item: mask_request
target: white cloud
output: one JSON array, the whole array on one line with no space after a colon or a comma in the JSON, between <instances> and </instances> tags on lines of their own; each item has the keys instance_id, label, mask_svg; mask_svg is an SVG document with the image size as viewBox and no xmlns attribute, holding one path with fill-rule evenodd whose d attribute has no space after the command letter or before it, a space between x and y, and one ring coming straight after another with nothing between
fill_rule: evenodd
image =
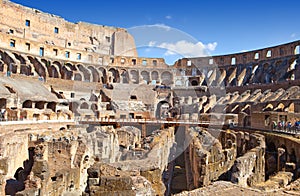
<instances>
[{"instance_id":1,"label":"white cloud","mask_svg":"<svg viewBox=\"0 0 300 196\"><path fill-rule=\"evenodd\" d=\"M172 55L179 54L185 57L198 57L205 56L209 55L210 52L214 51L217 45L217 42L212 43L204 44L201 42L194 43L186 41L187 40L180 40L182 41L178 41L175 43L167 43L165 42L160 44L156 44L156 42L154 41L149 42L149 47L151 44L151 47L157 47L162 48L167 50L164 55L168 56Z\"/></svg>"},{"instance_id":2,"label":"white cloud","mask_svg":"<svg viewBox=\"0 0 300 196\"><path fill-rule=\"evenodd\" d=\"M168 15L164 17L169 20L173 18L172 17L171 15Z\"/></svg>"},{"instance_id":3,"label":"white cloud","mask_svg":"<svg viewBox=\"0 0 300 196\"><path fill-rule=\"evenodd\" d=\"M156 45L156 41L150 41L148 45L150 47L154 47Z\"/></svg>"}]
</instances>

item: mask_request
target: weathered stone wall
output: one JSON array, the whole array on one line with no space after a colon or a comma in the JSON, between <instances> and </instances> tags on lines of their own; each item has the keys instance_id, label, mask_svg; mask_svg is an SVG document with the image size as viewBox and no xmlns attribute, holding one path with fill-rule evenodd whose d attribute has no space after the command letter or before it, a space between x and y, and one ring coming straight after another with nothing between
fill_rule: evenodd
<instances>
[{"instance_id":1,"label":"weathered stone wall","mask_svg":"<svg viewBox=\"0 0 300 196\"><path fill-rule=\"evenodd\" d=\"M239 132L239 136L237 137L238 143L238 153L242 147L242 151L246 150L246 153L236 159L234 164L231 170L231 182L245 187L248 186L253 186L260 183L265 181L265 150L266 146L265 141L263 136L258 134L246 134Z\"/></svg>"},{"instance_id":2,"label":"weathered stone wall","mask_svg":"<svg viewBox=\"0 0 300 196\"><path fill-rule=\"evenodd\" d=\"M219 140L214 137L208 132L204 130L198 128L194 130L190 129L188 134L190 138L186 141L191 141L188 148L185 152L185 158L187 171L187 179L188 189L191 190L199 187L206 186L212 181L217 180L222 174L227 172L232 166L236 158L236 137L234 133L227 131L220 131L219 136Z\"/></svg>"},{"instance_id":3,"label":"weathered stone wall","mask_svg":"<svg viewBox=\"0 0 300 196\"><path fill-rule=\"evenodd\" d=\"M137 56L134 40L124 29L90 24L82 22L74 23L67 22L61 17L50 14L44 13L39 10L25 7L8 1L4 1L1 7L0 23L2 24L2 34L10 34L11 38L16 39L17 48L33 54L39 54L39 48L44 46L50 50L45 50L45 56L54 56L53 49L57 49L60 57L63 57L66 50L72 50L73 54L71 54L70 59L76 60L77 56L75 52L79 53L89 51L89 54L96 53L98 57L94 62L98 62L99 55L112 55ZM5 38L3 41L1 47L9 48L9 39ZM27 47L24 40L26 40L30 44L30 51ZM85 60L89 60L87 55L83 56ZM22 40L24 41L22 44L17 43ZM114 40L122 42L116 44ZM25 24L27 20L31 24ZM129 52L127 48L132 48Z\"/></svg>"}]
</instances>

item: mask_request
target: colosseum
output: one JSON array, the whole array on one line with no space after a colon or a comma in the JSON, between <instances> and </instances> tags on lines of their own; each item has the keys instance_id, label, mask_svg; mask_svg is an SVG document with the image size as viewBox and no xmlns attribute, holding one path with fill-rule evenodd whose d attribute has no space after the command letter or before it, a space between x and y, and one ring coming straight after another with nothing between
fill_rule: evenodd
<instances>
[{"instance_id":1,"label":"colosseum","mask_svg":"<svg viewBox=\"0 0 300 196\"><path fill-rule=\"evenodd\" d=\"M71 23L60 17L14 3L7 0L0 0L0 175L1 195L31 196L36 195L62 196L97 195L175 195L179 196L192 195L214 195L218 194L237 195L300 195L300 55L299 51L300 41L293 42L252 51L225 55L178 59L173 65L168 65L163 58L150 58L138 57L134 38L126 29L93 24L83 22Z\"/></svg>"}]
</instances>

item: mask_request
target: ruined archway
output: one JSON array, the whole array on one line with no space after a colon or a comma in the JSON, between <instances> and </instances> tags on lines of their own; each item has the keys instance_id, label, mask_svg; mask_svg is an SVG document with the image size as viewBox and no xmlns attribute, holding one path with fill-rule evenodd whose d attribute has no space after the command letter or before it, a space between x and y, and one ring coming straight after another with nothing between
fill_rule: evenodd
<instances>
[{"instance_id":1,"label":"ruined archway","mask_svg":"<svg viewBox=\"0 0 300 196\"><path fill-rule=\"evenodd\" d=\"M89 109L89 105L85 102L84 102L80 105L80 109Z\"/></svg>"},{"instance_id":2,"label":"ruined archway","mask_svg":"<svg viewBox=\"0 0 300 196\"><path fill-rule=\"evenodd\" d=\"M148 83L150 82L150 75L148 71L142 71L141 74L142 77L145 82Z\"/></svg>"},{"instance_id":3,"label":"ruined archway","mask_svg":"<svg viewBox=\"0 0 300 196\"><path fill-rule=\"evenodd\" d=\"M91 74L90 73L83 65L79 64L77 66L79 71L83 74L84 81L89 82L90 82L90 78Z\"/></svg>"},{"instance_id":4,"label":"ruined archway","mask_svg":"<svg viewBox=\"0 0 300 196\"><path fill-rule=\"evenodd\" d=\"M173 77L172 73L171 73L168 71L164 71L163 73L162 71L161 78L161 84L168 85L174 84L173 83Z\"/></svg>"},{"instance_id":5,"label":"ruined archway","mask_svg":"<svg viewBox=\"0 0 300 196\"><path fill-rule=\"evenodd\" d=\"M107 76L106 69L102 68L104 67L99 67L98 69L100 72L100 76L99 74L102 84L106 84L107 82Z\"/></svg>"},{"instance_id":6,"label":"ruined archway","mask_svg":"<svg viewBox=\"0 0 300 196\"><path fill-rule=\"evenodd\" d=\"M109 81L115 83L120 83L120 78L119 71L113 68L110 68L108 72L110 73L109 76Z\"/></svg>"},{"instance_id":7,"label":"ruined archway","mask_svg":"<svg viewBox=\"0 0 300 196\"><path fill-rule=\"evenodd\" d=\"M71 80L72 79L73 73L71 69L67 66L63 66L61 70L61 77L62 79Z\"/></svg>"},{"instance_id":8,"label":"ruined archway","mask_svg":"<svg viewBox=\"0 0 300 196\"><path fill-rule=\"evenodd\" d=\"M39 101L35 103L35 108L40 109L44 109L45 107L45 102L43 101Z\"/></svg>"},{"instance_id":9,"label":"ruined archway","mask_svg":"<svg viewBox=\"0 0 300 196\"><path fill-rule=\"evenodd\" d=\"M130 80L129 77L128 71L124 69L122 69L121 72L120 76L121 74L121 82L124 84L128 84Z\"/></svg>"},{"instance_id":10,"label":"ruined archway","mask_svg":"<svg viewBox=\"0 0 300 196\"><path fill-rule=\"evenodd\" d=\"M132 70L130 71L131 79L132 83L137 84L139 83L139 75L138 71L134 70Z\"/></svg>"},{"instance_id":11,"label":"ruined archway","mask_svg":"<svg viewBox=\"0 0 300 196\"><path fill-rule=\"evenodd\" d=\"M169 117L169 113L170 105L167 101L162 101L157 104L156 113L156 119L165 119Z\"/></svg>"},{"instance_id":12,"label":"ruined archway","mask_svg":"<svg viewBox=\"0 0 300 196\"><path fill-rule=\"evenodd\" d=\"M89 69L92 76L92 82L98 82L96 83L100 82L100 78L98 70L93 67L94 66L89 66L88 69Z\"/></svg>"},{"instance_id":13,"label":"ruined archway","mask_svg":"<svg viewBox=\"0 0 300 196\"><path fill-rule=\"evenodd\" d=\"M23 102L22 107L23 108L32 108L33 102L29 100L27 100Z\"/></svg>"},{"instance_id":14,"label":"ruined archway","mask_svg":"<svg viewBox=\"0 0 300 196\"><path fill-rule=\"evenodd\" d=\"M56 103L54 102L51 102L47 103L47 109L51 109L54 113L56 110Z\"/></svg>"},{"instance_id":15,"label":"ruined archway","mask_svg":"<svg viewBox=\"0 0 300 196\"><path fill-rule=\"evenodd\" d=\"M152 71L151 74L151 80L154 81L155 81L155 83L159 82L159 75L157 71Z\"/></svg>"}]
</instances>

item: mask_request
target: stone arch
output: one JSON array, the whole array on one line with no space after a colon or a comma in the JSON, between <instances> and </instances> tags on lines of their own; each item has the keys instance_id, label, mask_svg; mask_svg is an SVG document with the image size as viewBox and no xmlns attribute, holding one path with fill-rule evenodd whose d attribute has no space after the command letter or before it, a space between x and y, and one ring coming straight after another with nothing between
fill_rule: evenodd
<instances>
[{"instance_id":1,"label":"stone arch","mask_svg":"<svg viewBox=\"0 0 300 196\"><path fill-rule=\"evenodd\" d=\"M196 80L191 80L190 82L191 86L198 86L199 84L198 80L194 79Z\"/></svg>"},{"instance_id":2,"label":"stone arch","mask_svg":"<svg viewBox=\"0 0 300 196\"><path fill-rule=\"evenodd\" d=\"M4 63L5 64L7 65L6 70L4 68L4 71L10 71L10 68L9 70L10 66L8 65L12 65L16 63L12 57L10 57L10 55L5 52L0 51L1 59Z\"/></svg>"},{"instance_id":3,"label":"stone arch","mask_svg":"<svg viewBox=\"0 0 300 196\"><path fill-rule=\"evenodd\" d=\"M150 81L150 73L147 71L143 71L142 70L141 75L144 81L146 81L146 83L149 83Z\"/></svg>"},{"instance_id":4,"label":"stone arch","mask_svg":"<svg viewBox=\"0 0 300 196\"><path fill-rule=\"evenodd\" d=\"M166 101L161 101L157 104L156 111L156 119L164 119L168 117L169 110L170 108L170 104Z\"/></svg>"},{"instance_id":5,"label":"stone arch","mask_svg":"<svg viewBox=\"0 0 300 196\"><path fill-rule=\"evenodd\" d=\"M269 104L266 105L263 109L263 111L272 111L274 109L273 105L269 103Z\"/></svg>"},{"instance_id":6,"label":"stone arch","mask_svg":"<svg viewBox=\"0 0 300 196\"><path fill-rule=\"evenodd\" d=\"M96 102L98 102L98 97L93 93L92 92L89 100L89 101Z\"/></svg>"},{"instance_id":7,"label":"stone arch","mask_svg":"<svg viewBox=\"0 0 300 196\"><path fill-rule=\"evenodd\" d=\"M30 56L28 56L28 58L33 65L34 68L36 73L40 76L45 78L46 76L46 70L45 68L40 61L36 58L34 58Z\"/></svg>"},{"instance_id":8,"label":"stone arch","mask_svg":"<svg viewBox=\"0 0 300 196\"><path fill-rule=\"evenodd\" d=\"M26 64L21 64L20 69L20 74L25 74L23 75L30 76L31 74L31 66L30 66Z\"/></svg>"},{"instance_id":9,"label":"stone arch","mask_svg":"<svg viewBox=\"0 0 300 196\"><path fill-rule=\"evenodd\" d=\"M50 61L49 61L45 59L40 59L40 61L45 70L46 73L45 73L48 78L50 76L49 72L50 66L51 65Z\"/></svg>"},{"instance_id":10,"label":"stone arch","mask_svg":"<svg viewBox=\"0 0 300 196\"><path fill-rule=\"evenodd\" d=\"M168 71L165 71L161 73L161 83L165 85L169 85L173 84L173 77L172 73Z\"/></svg>"},{"instance_id":11,"label":"stone arch","mask_svg":"<svg viewBox=\"0 0 300 196\"><path fill-rule=\"evenodd\" d=\"M276 107L275 109L274 107L274 111L281 112L283 112L285 107L286 106L282 103L279 103Z\"/></svg>"},{"instance_id":12,"label":"stone arch","mask_svg":"<svg viewBox=\"0 0 300 196\"><path fill-rule=\"evenodd\" d=\"M49 72L49 77L56 78L60 78L59 69L56 65L51 65L48 72Z\"/></svg>"},{"instance_id":13,"label":"stone arch","mask_svg":"<svg viewBox=\"0 0 300 196\"><path fill-rule=\"evenodd\" d=\"M251 105L250 104L246 104L241 110L241 112L243 112L249 115L250 115L251 109Z\"/></svg>"},{"instance_id":14,"label":"stone arch","mask_svg":"<svg viewBox=\"0 0 300 196\"><path fill-rule=\"evenodd\" d=\"M30 100L27 100L23 102L22 107L23 108L32 108L33 104L34 103Z\"/></svg>"},{"instance_id":15,"label":"stone arch","mask_svg":"<svg viewBox=\"0 0 300 196\"><path fill-rule=\"evenodd\" d=\"M92 103L90 109L94 112L95 112L99 109L98 108L97 104L93 103L93 105Z\"/></svg>"},{"instance_id":16,"label":"stone arch","mask_svg":"<svg viewBox=\"0 0 300 196\"><path fill-rule=\"evenodd\" d=\"M102 84L106 84L107 82L107 73L105 68L101 67L99 67L98 70L99 70L99 74L100 80L102 83Z\"/></svg>"},{"instance_id":17,"label":"stone arch","mask_svg":"<svg viewBox=\"0 0 300 196\"><path fill-rule=\"evenodd\" d=\"M16 57L15 58L21 63L19 64L26 64L26 62L24 58L20 55L15 53L12 54Z\"/></svg>"},{"instance_id":18,"label":"stone arch","mask_svg":"<svg viewBox=\"0 0 300 196\"><path fill-rule=\"evenodd\" d=\"M83 74L84 80L84 81L88 82L92 81L90 79L91 75L90 71L83 66L84 65L78 64L77 67L79 71Z\"/></svg>"},{"instance_id":19,"label":"stone arch","mask_svg":"<svg viewBox=\"0 0 300 196\"><path fill-rule=\"evenodd\" d=\"M113 78L108 78L113 80L108 80L113 83L120 83L120 78L119 71L118 70L114 68L111 68L107 71L111 73ZM111 77L110 75L109 77Z\"/></svg>"},{"instance_id":20,"label":"stone arch","mask_svg":"<svg viewBox=\"0 0 300 196\"><path fill-rule=\"evenodd\" d=\"M65 65L67 67L72 71L77 71L77 70L76 66L69 62L66 62Z\"/></svg>"},{"instance_id":21,"label":"stone arch","mask_svg":"<svg viewBox=\"0 0 300 196\"><path fill-rule=\"evenodd\" d=\"M61 77L62 79L71 80L72 79L73 73L71 69L70 70L69 66L64 65L63 67L62 65L61 73Z\"/></svg>"},{"instance_id":22,"label":"stone arch","mask_svg":"<svg viewBox=\"0 0 300 196\"><path fill-rule=\"evenodd\" d=\"M218 80L217 78L217 84L218 86L222 84L222 83L226 77L226 70L224 69L219 69L218 73L217 71L218 78L217 76Z\"/></svg>"},{"instance_id":23,"label":"stone arch","mask_svg":"<svg viewBox=\"0 0 300 196\"><path fill-rule=\"evenodd\" d=\"M70 105L69 103L69 110L73 112L73 113L77 113L77 111L79 107L79 103L74 101L73 103L72 101Z\"/></svg>"},{"instance_id":24,"label":"stone arch","mask_svg":"<svg viewBox=\"0 0 300 196\"><path fill-rule=\"evenodd\" d=\"M285 108L285 112L286 111L294 113L295 111L295 104L296 103L292 102Z\"/></svg>"},{"instance_id":25,"label":"stone arch","mask_svg":"<svg viewBox=\"0 0 300 196\"><path fill-rule=\"evenodd\" d=\"M54 102L51 102L47 103L47 109L51 109L54 113L56 110L56 103Z\"/></svg>"},{"instance_id":26,"label":"stone arch","mask_svg":"<svg viewBox=\"0 0 300 196\"><path fill-rule=\"evenodd\" d=\"M248 116L248 115L244 117L243 122L243 126L246 127L250 127L251 125L251 116Z\"/></svg>"},{"instance_id":27,"label":"stone arch","mask_svg":"<svg viewBox=\"0 0 300 196\"><path fill-rule=\"evenodd\" d=\"M82 104L81 102L80 109L89 109L89 107L88 103L84 102Z\"/></svg>"},{"instance_id":28,"label":"stone arch","mask_svg":"<svg viewBox=\"0 0 300 196\"><path fill-rule=\"evenodd\" d=\"M3 72L4 70L4 63L0 58L0 71Z\"/></svg>"},{"instance_id":29,"label":"stone arch","mask_svg":"<svg viewBox=\"0 0 300 196\"><path fill-rule=\"evenodd\" d=\"M121 69L120 75L121 77L121 82L125 84L128 84L130 80L129 77L128 71L124 69Z\"/></svg>"},{"instance_id":30,"label":"stone arch","mask_svg":"<svg viewBox=\"0 0 300 196\"><path fill-rule=\"evenodd\" d=\"M139 75L138 71L134 70L131 70L130 72L131 80L134 84L138 84L139 82Z\"/></svg>"},{"instance_id":31,"label":"stone arch","mask_svg":"<svg viewBox=\"0 0 300 196\"><path fill-rule=\"evenodd\" d=\"M82 73L76 72L78 73L74 73L74 80L77 81L82 81L83 80Z\"/></svg>"},{"instance_id":32,"label":"stone arch","mask_svg":"<svg viewBox=\"0 0 300 196\"><path fill-rule=\"evenodd\" d=\"M159 75L157 71L152 71L151 74L151 80L153 81L157 81L155 82L159 81Z\"/></svg>"},{"instance_id":33,"label":"stone arch","mask_svg":"<svg viewBox=\"0 0 300 196\"><path fill-rule=\"evenodd\" d=\"M226 85L229 86L235 86L236 84L236 67L230 67L227 72L227 76Z\"/></svg>"},{"instance_id":34,"label":"stone arch","mask_svg":"<svg viewBox=\"0 0 300 196\"><path fill-rule=\"evenodd\" d=\"M89 69L92 76L92 82L96 82L99 83L100 82L100 78L98 70L93 67L94 66L89 66L88 69Z\"/></svg>"},{"instance_id":35,"label":"stone arch","mask_svg":"<svg viewBox=\"0 0 300 196\"><path fill-rule=\"evenodd\" d=\"M38 109L44 109L45 105L45 102L43 101L39 101L35 103L35 108Z\"/></svg>"}]
</instances>

